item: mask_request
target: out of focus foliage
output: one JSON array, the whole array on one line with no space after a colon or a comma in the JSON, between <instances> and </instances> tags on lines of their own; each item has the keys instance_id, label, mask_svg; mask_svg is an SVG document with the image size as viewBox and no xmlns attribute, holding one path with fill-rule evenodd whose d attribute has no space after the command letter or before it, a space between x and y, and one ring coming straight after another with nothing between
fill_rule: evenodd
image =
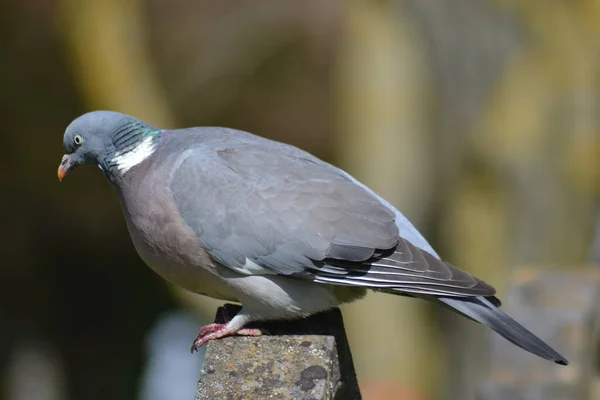
<instances>
[{"instance_id":1,"label":"out of focus foliage","mask_svg":"<svg viewBox=\"0 0 600 400\"><path fill-rule=\"evenodd\" d=\"M10 0L0 3L1 170L2 259L0 277L0 397L8 399L132 399L137 395L145 362L144 339L160 314L183 306L195 309L199 318L211 319L213 304L170 288L139 261L128 237L114 192L97 171L81 168L60 185L54 174L62 153L62 132L71 119L90 109L113 109L135 115L163 127L214 125L234 127L296 145L348 170L403 210L449 261L480 276L503 292L513 266L531 263L574 268L590 257L599 199L600 145L598 59L600 40L600 3L596 0L431 0L273 0L185 1L155 0ZM366 399L421 398L469 399L485 373L486 348L481 329L421 302L375 295L344 310L361 385Z\"/></svg>"}]
</instances>

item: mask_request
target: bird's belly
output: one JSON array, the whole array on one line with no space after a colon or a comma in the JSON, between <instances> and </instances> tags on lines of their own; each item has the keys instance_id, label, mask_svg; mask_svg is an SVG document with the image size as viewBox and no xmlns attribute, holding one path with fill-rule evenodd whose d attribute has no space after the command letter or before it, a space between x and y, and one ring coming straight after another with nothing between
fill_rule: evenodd
<instances>
[{"instance_id":1,"label":"bird's belly","mask_svg":"<svg viewBox=\"0 0 600 400\"><path fill-rule=\"evenodd\" d=\"M203 266L170 261L154 257L153 252L149 251L141 246L135 246L138 253L144 262L154 271L164 279L188 291L217 299L229 301L240 301L231 293L231 289L226 284L221 284L220 279L210 276L205 270Z\"/></svg>"},{"instance_id":2,"label":"bird's belly","mask_svg":"<svg viewBox=\"0 0 600 400\"><path fill-rule=\"evenodd\" d=\"M338 306L338 302L330 286L309 281L300 280L285 276L277 275L242 275L235 272L226 267L222 266L224 275L235 292L247 313L252 314L260 319L290 319L303 317Z\"/></svg>"},{"instance_id":3,"label":"bird's belly","mask_svg":"<svg viewBox=\"0 0 600 400\"><path fill-rule=\"evenodd\" d=\"M146 264L165 279L192 292L223 300L240 302L248 312L264 319L281 319L302 317L337 306L338 302L331 288L327 285L276 275L243 275L211 259L196 236L188 227L177 222L163 220L158 225L153 218L141 217L128 219L128 228L137 251Z\"/></svg>"},{"instance_id":4,"label":"bird's belly","mask_svg":"<svg viewBox=\"0 0 600 400\"><path fill-rule=\"evenodd\" d=\"M148 266L163 278L189 291L218 299L230 301L238 301L232 289L215 271L215 267L213 262L191 230L187 229L187 226L171 221L165 221L161 224L157 224L154 219L142 216L135 218L127 218L127 225L134 245L139 255Z\"/></svg>"}]
</instances>

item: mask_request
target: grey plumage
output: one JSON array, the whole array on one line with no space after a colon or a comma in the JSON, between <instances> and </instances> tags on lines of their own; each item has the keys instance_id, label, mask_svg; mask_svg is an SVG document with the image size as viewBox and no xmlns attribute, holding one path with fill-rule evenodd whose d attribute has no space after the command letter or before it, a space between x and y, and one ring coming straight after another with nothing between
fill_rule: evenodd
<instances>
[{"instance_id":1,"label":"grey plumage","mask_svg":"<svg viewBox=\"0 0 600 400\"><path fill-rule=\"evenodd\" d=\"M507 339L528 351L561 364L567 364L564 358L497 308L500 304L493 287L442 260L410 222L394 207L345 172L297 148L231 129L219 128L191 128L174 131L160 130L123 114L97 112L81 116L67 128L64 141L68 157L98 163L119 193L132 239L142 258L162 276L192 291L242 303L244 308L227 326L228 332L238 330L252 320L301 317L361 297L367 288L397 294L421 297L442 303L476 321L489 326ZM70 140L77 133L104 137L91 142L105 142L105 150L73 148ZM99 119L112 121L104 131L97 126Z\"/></svg>"},{"instance_id":2,"label":"grey plumage","mask_svg":"<svg viewBox=\"0 0 600 400\"><path fill-rule=\"evenodd\" d=\"M264 139L240 134L235 131L215 132L211 129L194 128L192 138L202 138L196 143L190 140L185 141L188 147L178 161L169 190L185 222L192 228L211 254L223 264L243 273L252 273L244 268L247 259L271 272L338 284L397 288L421 293L490 296L495 292L493 288L418 248L400 237L393 212L375 197L349 179L336 168L294 147L279 145L273 150Z\"/></svg>"}]
</instances>

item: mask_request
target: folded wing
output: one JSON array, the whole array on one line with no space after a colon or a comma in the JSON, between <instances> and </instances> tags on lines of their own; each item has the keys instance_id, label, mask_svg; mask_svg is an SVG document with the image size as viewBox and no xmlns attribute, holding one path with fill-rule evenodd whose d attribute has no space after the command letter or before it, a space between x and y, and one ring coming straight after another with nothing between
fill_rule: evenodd
<instances>
[{"instance_id":1,"label":"folded wing","mask_svg":"<svg viewBox=\"0 0 600 400\"><path fill-rule=\"evenodd\" d=\"M218 141L205 143L187 151L175 165L169 189L184 220L191 227L214 258L224 265L244 274L280 274L329 284L362 286L403 293L463 296L492 296L495 292L492 287L423 250L399 235L395 211L340 170L296 148L260 138L239 140L233 134Z\"/></svg>"}]
</instances>

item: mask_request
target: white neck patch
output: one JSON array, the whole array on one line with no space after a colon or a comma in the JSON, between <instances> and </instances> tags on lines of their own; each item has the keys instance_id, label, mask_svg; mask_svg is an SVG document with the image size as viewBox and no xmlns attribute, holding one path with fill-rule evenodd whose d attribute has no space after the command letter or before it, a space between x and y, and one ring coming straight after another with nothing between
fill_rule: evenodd
<instances>
[{"instance_id":1,"label":"white neck patch","mask_svg":"<svg viewBox=\"0 0 600 400\"><path fill-rule=\"evenodd\" d=\"M125 152L116 152L112 160L116 165L117 170L123 174L136 165L140 163L153 154L156 145L155 144L152 136L147 136L132 149Z\"/></svg>"}]
</instances>

